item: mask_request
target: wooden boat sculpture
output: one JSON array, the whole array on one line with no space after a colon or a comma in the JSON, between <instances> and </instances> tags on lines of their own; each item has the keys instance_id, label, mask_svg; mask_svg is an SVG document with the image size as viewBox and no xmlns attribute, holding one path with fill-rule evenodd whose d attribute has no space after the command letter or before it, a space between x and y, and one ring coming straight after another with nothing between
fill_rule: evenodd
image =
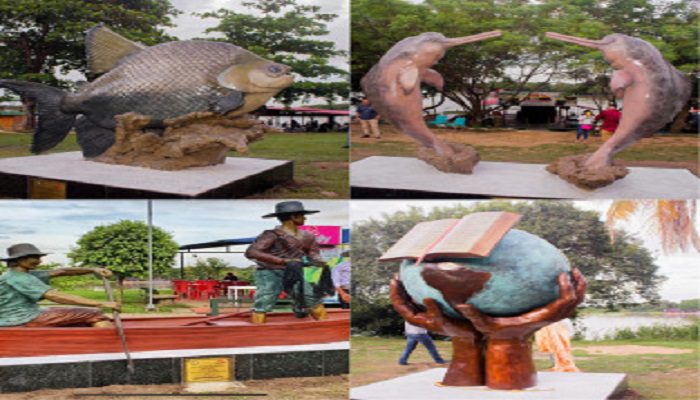
<instances>
[{"instance_id":1,"label":"wooden boat sculpture","mask_svg":"<svg viewBox=\"0 0 700 400\"><path fill-rule=\"evenodd\" d=\"M129 350L133 352L144 351L243 347L296 345L340 342L349 340L349 310L328 310L328 319L323 321L315 321L310 318L296 319L293 313L271 313L266 324L250 324L250 311L215 317L122 318ZM0 329L0 357L15 357L105 353L119 353L123 352L116 328L73 327L69 328L38 328L13 327Z\"/></svg>"}]
</instances>

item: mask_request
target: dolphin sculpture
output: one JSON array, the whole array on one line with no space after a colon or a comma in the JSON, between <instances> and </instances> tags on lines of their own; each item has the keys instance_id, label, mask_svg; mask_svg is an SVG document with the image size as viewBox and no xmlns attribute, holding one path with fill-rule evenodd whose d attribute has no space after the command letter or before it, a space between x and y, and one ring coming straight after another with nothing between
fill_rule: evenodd
<instances>
[{"instance_id":1,"label":"dolphin sculpture","mask_svg":"<svg viewBox=\"0 0 700 400\"><path fill-rule=\"evenodd\" d=\"M549 38L600 50L606 60L614 70L610 83L611 88L616 97L624 99L624 110L619 126L611 138L607 141L582 164L590 171L611 166L613 156L643 137L650 135L671 121L686 104L690 96L691 88L689 80L669 63L653 45L640 39L621 34L610 34L599 40L592 40L550 32L544 35Z\"/></svg>"},{"instance_id":2,"label":"dolphin sculpture","mask_svg":"<svg viewBox=\"0 0 700 400\"><path fill-rule=\"evenodd\" d=\"M420 85L424 83L432 86L440 92L443 88L443 77L431 67L443 57L448 48L500 36L502 31L492 31L474 35L456 38L447 38L440 33L430 32L403 39L390 48L380 60L361 80L361 85L365 94L379 114L422 145L433 149L439 156L450 158L455 156L455 152L451 146L437 138L428 128L423 118L423 106Z\"/></svg>"}]
</instances>

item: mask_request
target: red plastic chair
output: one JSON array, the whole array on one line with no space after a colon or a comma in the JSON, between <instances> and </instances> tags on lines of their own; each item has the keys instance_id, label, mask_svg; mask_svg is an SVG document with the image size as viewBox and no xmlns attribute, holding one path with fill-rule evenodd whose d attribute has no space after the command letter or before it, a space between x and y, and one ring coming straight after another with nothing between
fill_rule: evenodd
<instances>
[{"instance_id":1,"label":"red plastic chair","mask_svg":"<svg viewBox=\"0 0 700 400\"><path fill-rule=\"evenodd\" d=\"M188 288L191 282L186 280L172 280L172 284L174 292L178 299L180 299L184 298L188 296Z\"/></svg>"},{"instance_id":2,"label":"red plastic chair","mask_svg":"<svg viewBox=\"0 0 700 400\"><path fill-rule=\"evenodd\" d=\"M215 280L196 280L198 290L200 299L203 295L207 299L209 299L217 296L219 289L219 282Z\"/></svg>"},{"instance_id":3,"label":"red plastic chair","mask_svg":"<svg viewBox=\"0 0 700 400\"><path fill-rule=\"evenodd\" d=\"M235 286L235 281L219 281L219 286L221 295L225 296L228 295L228 287L233 286Z\"/></svg>"}]
</instances>

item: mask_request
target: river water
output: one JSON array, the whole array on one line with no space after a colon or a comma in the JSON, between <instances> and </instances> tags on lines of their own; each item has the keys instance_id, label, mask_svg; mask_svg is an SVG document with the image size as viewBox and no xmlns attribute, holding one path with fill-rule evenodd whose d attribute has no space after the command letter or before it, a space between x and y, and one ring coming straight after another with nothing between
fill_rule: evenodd
<instances>
[{"instance_id":1,"label":"river water","mask_svg":"<svg viewBox=\"0 0 700 400\"><path fill-rule=\"evenodd\" d=\"M584 335L585 340L592 340L601 339L605 336L611 334L615 331L624 328L628 328L635 329L644 326L663 325L678 326L685 325L690 323L690 317L682 316L669 316L655 315L651 316L643 315L613 315L597 314L582 317L578 319L580 322L576 324L585 328Z\"/></svg>"}]
</instances>

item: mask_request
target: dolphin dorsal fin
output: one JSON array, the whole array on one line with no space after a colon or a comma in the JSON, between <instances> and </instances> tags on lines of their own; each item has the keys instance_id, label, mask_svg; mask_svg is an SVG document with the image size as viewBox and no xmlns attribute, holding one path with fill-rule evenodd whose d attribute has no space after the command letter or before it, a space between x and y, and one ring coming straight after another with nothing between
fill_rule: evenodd
<instances>
[{"instance_id":1,"label":"dolphin dorsal fin","mask_svg":"<svg viewBox=\"0 0 700 400\"><path fill-rule=\"evenodd\" d=\"M147 47L142 44L132 41L112 31L102 24L99 24L87 32L86 41L86 51L89 71L93 74L101 74L110 70L115 67L120 60L127 56L141 51Z\"/></svg>"}]
</instances>

